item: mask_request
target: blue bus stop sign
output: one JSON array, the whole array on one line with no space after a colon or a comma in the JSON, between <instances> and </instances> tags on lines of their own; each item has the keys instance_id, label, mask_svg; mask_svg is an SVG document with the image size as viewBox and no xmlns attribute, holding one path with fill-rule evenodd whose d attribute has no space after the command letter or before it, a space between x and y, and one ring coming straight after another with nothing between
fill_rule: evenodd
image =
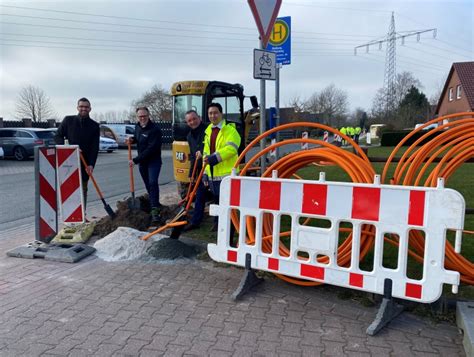
<instances>
[{"instance_id":1,"label":"blue bus stop sign","mask_svg":"<svg viewBox=\"0 0 474 357\"><path fill-rule=\"evenodd\" d=\"M287 65L291 64L291 17L285 17L277 18L273 27L266 50L271 51L276 53L276 62L283 65Z\"/></svg>"}]
</instances>

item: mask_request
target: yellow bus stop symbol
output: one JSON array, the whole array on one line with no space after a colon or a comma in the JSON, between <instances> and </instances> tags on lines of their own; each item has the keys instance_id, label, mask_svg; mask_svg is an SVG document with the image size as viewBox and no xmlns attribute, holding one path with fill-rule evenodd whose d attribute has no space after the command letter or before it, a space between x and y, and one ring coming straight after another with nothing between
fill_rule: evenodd
<instances>
[{"instance_id":1,"label":"yellow bus stop symbol","mask_svg":"<svg viewBox=\"0 0 474 357\"><path fill-rule=\"evenodd\" d=\"M289 29L288 24L284 21L280 19L277 19L272 30L269 40L270 44L274 46L279 46L283 45L288 38L289 36Z\"/></svg>"}]
</instances>

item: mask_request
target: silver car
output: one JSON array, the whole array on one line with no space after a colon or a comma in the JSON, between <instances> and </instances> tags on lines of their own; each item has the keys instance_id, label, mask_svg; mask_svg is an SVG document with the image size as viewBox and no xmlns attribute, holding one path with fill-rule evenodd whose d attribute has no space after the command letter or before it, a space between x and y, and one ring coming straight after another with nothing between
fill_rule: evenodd
<instances>
[{"instance_id":1,"label":"silver car","mask_svg":"<svg viewBox=\"0 0 474 357\"><path fill-rule=\"evenodd\" d=\"M34 146L55 145L54 138L56 129L24 128L0 128L0 146L3 148L5 157L14 157L17 161L25 160L34 155Z\"/></svg>"}]
</instances>

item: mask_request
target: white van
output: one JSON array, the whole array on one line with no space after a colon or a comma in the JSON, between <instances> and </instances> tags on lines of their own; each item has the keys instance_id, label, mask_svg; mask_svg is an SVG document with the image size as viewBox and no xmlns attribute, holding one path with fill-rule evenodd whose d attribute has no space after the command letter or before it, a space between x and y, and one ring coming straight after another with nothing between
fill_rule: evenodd
<instances>
[{"instance_id":1,"label":"white van","mask_svg":"<svg viewBox=\"0 0 474 357\"><path fill-rule=\"evenodd\" d=\"M372 139L376 139L380 137L381 135L381 130L387 125L385 124L372 124L370 127L370 128L369 132Z\"/></svg>"},{"instance_id":2,"label":"white van","mask_svg":"<svg viewBox=\"0 0 474 357\"><path fill-rule=\"evenodd\" d=\"M434 129L438 127L438 124L436 123L434 123L427 126L428 127L423 128L423 130L427 130ZM415 125L415 129L417 129L423 125L427 124L425 123L420 123Z\"/></svg>"},{"instance_id":3,"label":"white van","mask_svg":"<svg viewBox=\"0 0 474 357\"><path fill-rule=\"evenodd\" d=\"M100 128L101 136L113 139L117 142L119 146L126 146L126 139L133 136L135 131L135 125L131 124L100 124Z\"/></svg>"}]
</instances>

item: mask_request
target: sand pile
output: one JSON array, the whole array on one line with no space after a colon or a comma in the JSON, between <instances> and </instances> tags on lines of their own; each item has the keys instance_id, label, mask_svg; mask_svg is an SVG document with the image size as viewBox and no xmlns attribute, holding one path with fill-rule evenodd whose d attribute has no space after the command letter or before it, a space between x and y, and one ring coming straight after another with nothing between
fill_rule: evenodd
<instances>
[{"instance_id":1,"label":"sand pile","mask_svg":"<svg viewBox=\"0 0 474 357\"><path fill-rule=\"evenodd\" d=\"M119 261L134 260L139 258L146 254L146 251L152 246L153 242L164 237L163 235L156 235L151 239L144 241L139 238L143 237L147 232L142 232L132 228L126 227L117 227L119 228L94 244L94 248L97 250L96 255L100 258L106 261Z\"/></svg>"}]
</instances>

